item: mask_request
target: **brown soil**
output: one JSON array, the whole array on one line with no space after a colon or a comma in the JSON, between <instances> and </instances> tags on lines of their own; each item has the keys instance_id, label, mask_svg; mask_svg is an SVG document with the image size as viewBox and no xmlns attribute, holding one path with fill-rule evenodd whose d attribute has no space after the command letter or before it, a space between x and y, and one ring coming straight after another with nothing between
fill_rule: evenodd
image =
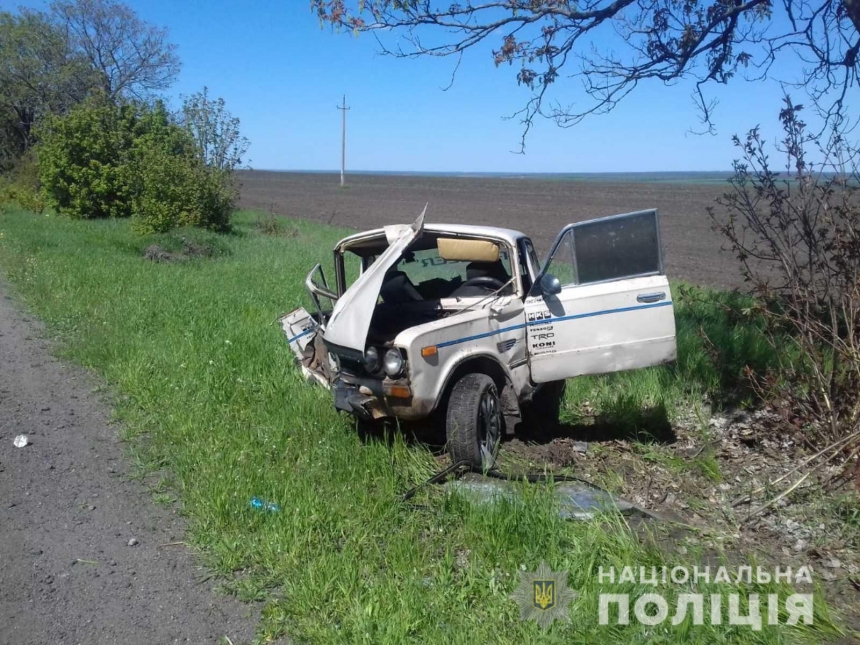
<instances>
[{"instance_id":1,"label":"brown soil","mask_svg":"<svg viewBox=\"0 0 860 645\"><path fill-rule=\"evenodd\" d=\"M855 523L845 521L838 511L839 500L853 494L853 475L834 464L792 472L810 453L791 433L785 433L782 417L769 408L713 415L705 432L698 417L691 412L672 420L671 431L648 442L601 429L596 418L576 424L564 423L546 436L533 436L527 431L505 442L500 455L502 471L512 473L541 472L545 470L577 476L600 485L640 507L682 520L683 525L650 526L647 535L657 538L661 549L701 552L703 559L724 557L736 564L746 564L750 553L756 553L761 566L810 567L827 600L842 613L850 630L860 631L860 542ZM759 512L770 499L811 469L811 477L790 496ZM768 495L756 491L767 482L788 477Z\"/></svg>"},{"instance_id":2,"label":"brown soil","mask_svg":"<svg viewBox=\"0 0 860 645\"><path fill-rule=\"evenodd\" d=\"M667 272L671 278L719 287L740 286L740 281L733 258L720 251L723 241L712 229L706 210L729 186L720 184L670 183L650 183L529 179L371 175L349 175L346 188L340 188L338 175L258 171L241 172L241 206L363 230L390 224L411 222L428 202L427 221L501 226L520 230L531 236L540 252L545 253L558 232L565 224L592 218L655 207L660 210Z\"/></svg>"},{"instance_id":3,"label":"brown soil","mask_svg":"<svg viewBox=\"0 0 860 645\"><path fill-rule=\"evenodd\" d=\"M181 238L183 252L171 252L166 250L157 244L152 244L145 249L143 255L144 259L154 262L182 262L190 259L199 258L207 258L211 257L215 254L214 249L210 246L196 243L185 238Z\"/></svg>"}]
</instances>

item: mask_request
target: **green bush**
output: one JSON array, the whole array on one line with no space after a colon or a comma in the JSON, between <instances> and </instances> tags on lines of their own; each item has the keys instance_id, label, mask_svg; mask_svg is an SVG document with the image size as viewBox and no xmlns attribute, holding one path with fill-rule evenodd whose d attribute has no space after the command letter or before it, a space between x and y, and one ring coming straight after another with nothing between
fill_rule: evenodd
<instances>
[{"instance_id":1,"label":"green bush","mask_svg":"<svg viewBox=\"0 0 860 645\"><path fill-rule=\"evenodd\" d=\"M221 231L229 229L235 194L229 173L205 165L189 132L175 123L162 104L158 103L153 107L127 105L117 106L101 101L77 106L67 117L49 119L42 130L40 149L42 189L48 204L60 212L79 219L133 216L133 228L140 233L164 232L179 226L195 226Z\"/></svg>"},{"instance_id":2,"label":"green bush","mask_svg":"<svg viewBox=\"0 0 860 645\"><path fill-rule=\"evenodd\" d=\"M137 117L135 109L131 106L118 107L109 103L89 101L75 108L65 117L48 116L40 132L39 159L40 178L46 203L61 213L76 219L112 217L126 217L130 215L132 180L129 153L132 148L134 123Z\"/></svg>"},{"instance_id":3,"label":"green bush","mask_svg":"<svg viewBox=\"0 0 860 645\"><path fill-rule=\"evenodd\" d=\"M137 187L132 201L133 227L138 233L144 234L165 232L175 227L194 226L219 231L229 230L234 200L234 194L228 173L203 165L197 157L187 153L175 154L158 145L141 146L137 151L136 166Z\"/></svg>"},{"instance_id":4,"label":"green bush","mask_svg":"<svg viewBox=\"0 0 860 645\"><path fill-rule=\"evenodd\" d=\"M14 203L23 209L40 214L44 211L45 205L44 200L40 192L38 161L34 150L32 149L20 158L7 176L4 181L0 182L0 203Z\"/></svg>"}]
</instances>

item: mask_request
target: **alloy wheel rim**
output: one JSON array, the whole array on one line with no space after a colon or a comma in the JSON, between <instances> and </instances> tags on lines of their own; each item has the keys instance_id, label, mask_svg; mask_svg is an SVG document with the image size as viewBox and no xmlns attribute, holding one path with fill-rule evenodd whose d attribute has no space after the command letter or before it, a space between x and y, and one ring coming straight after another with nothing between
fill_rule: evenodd
<instances>
[{"instance_id":1,"label":"alloy wheel rim","mask_svg":"<svg viewBox=\"0 0 860 645\"><path fill-rule=\"evenodd\" d=\"M480 402L480 447L482 466L486 469L492 467L496 456L496 452L501 436L501 417L499 403L494 391L491 389L484 393Z\"/></svg>"}]
</instances>

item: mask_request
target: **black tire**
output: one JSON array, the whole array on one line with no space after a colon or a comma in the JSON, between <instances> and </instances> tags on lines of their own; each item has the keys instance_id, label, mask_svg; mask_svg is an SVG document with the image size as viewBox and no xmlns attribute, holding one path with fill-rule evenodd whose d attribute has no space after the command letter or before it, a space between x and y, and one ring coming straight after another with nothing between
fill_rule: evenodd
<instances>
[{"instance_id":1,"label":"black tire","mask_svg":"<svg viewBox=\"0 0 860 645\"><path fill-rule=\"evenodd\" d=\"M455 463L465 461L473 468L485 471L493 467L498 449L504 430L504 418L502 414L497 388L492 378L482 373L466 374L454 384L448 403L446 418L446 429L448 452Z\"/></svg>"}]
</instances>

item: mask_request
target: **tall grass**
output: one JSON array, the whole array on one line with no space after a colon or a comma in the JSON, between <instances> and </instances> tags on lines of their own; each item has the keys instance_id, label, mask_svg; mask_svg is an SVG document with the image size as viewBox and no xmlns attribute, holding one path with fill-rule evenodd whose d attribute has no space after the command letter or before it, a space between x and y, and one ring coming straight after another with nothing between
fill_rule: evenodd
<instances>
[{"instance_id":1,"label":"tall grass","mask_svg":"<svg viewBox=\"0 0 860 645\"><path fill-rule=\"evenodd\" d=\"M736 293L708 290L682 283L673 283L672 288L677 334L678 356L675 364L601 376L581 378L568 381L565 416L568 421L581 422L589 416L596 416L600 427L616 436L660 441L669 439L670 422L678 413L693 410L704 421L710 412L701 405L707 399L714 406L742 406L751 402L753 393L744 373L747 366L762 373L777 366L777 356L762 332L762 321L752 312L747 297Z\"/></svg>"},{"instance_id":2,"label":"tall grass","mask_svg":"<svg viewBox=\"0 0 860 645\"><path fill-rule=\"evenodd\" d=\"M639 595L654 589L640 583L600 585L599 566L670 566L683 562L641 541L613 514L592 522L561 521L547 485L522 486L524 503L479 507L434 488L420 494L420 509L398 504L397 495L435 470L430 452L395 435L391 441L361 441L349 420L333 411L328 391L304 383L274 319L303 301L302 278L314 263L326 258L342 231L296 220L294 236L263 235L253 225L255 215L240 213L233 235L181 234L218 247L217 257L172 264L153 264L142 259L142 250L155 241L168 245L177 237L139 238L122 221L76 222L11 210L0 216L0 266L21 296L60 338L63 355L100 373L119 395L116 408L133 457L167 482L190 521L190 540L231 591L246 599L266 599L259 639L264 641L285 633L302 642L393 643L656 642L745 643L817 642L838 634L823 602L817 598L814 626L766 627L760 632L738 627L664 623L658 629L637 624L609 627L596 624L599 591ZM629 410L658 395L669 407L680 405L683 396L717 387L724 377L693 354L694 334L682 327L682 355L677 369L663 368L575 383L573 392L608 404L623 391ZM582 595L570 608L572 624L555 624L547 634L518 618L518 607L509 598L522 566L532 570L542 561L570 572L570 585ZM767 592L756 586L711 585L706 593ZM279 512L260 512L248 504L254 496L279 504ZM670 600L691 589L688 585L662 589ZM693 552L682 560L697 562Z\"/></svg>"}]
</instances>

